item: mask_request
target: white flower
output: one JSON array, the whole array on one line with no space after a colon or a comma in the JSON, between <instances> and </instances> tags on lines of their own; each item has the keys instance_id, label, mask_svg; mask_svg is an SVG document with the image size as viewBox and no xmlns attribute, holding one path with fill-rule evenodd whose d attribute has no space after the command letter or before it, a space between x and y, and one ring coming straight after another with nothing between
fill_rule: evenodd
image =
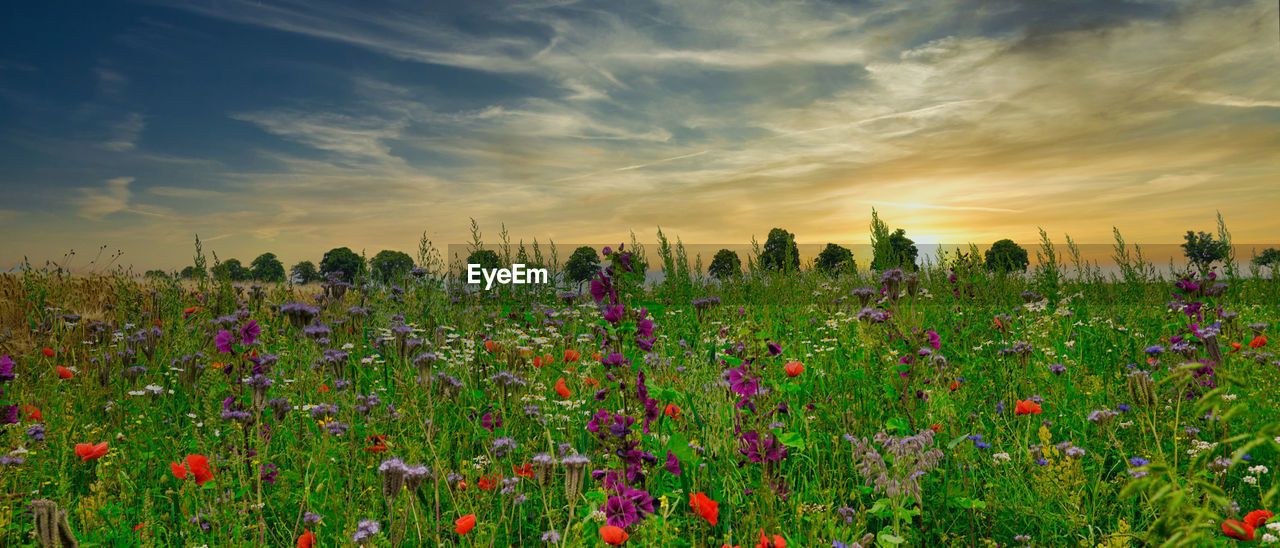
<instances>
[{"instance_id":1,"label":"white flower","mask_svg":"<svg viewBox=\"0 0 1280 548\"><path fill-rule=\"evenodd\" d=\"M1262 535L1262 541L1265 543L1273 543L1277 542L1280 538L1275 537L1269 533Z\"/></svg>"},{"instance_id":2,"label":"white flower","mask_svg":"<svg viewBox=\"0 0 1280 548\"><path fill-rule=\"evenodd\" d=\"M1264 465L1257 465L1248 468L1248 470L1251 474L1260 475L1268 473L1269 469Z\"/></svg>"},{"instance_id":3,"label":"white flower","mask_svg":"<svg viewBox=\"0 0 1280 548\"><path fill-rule=\"evenodd\" d=\"M1011 458L1008 452L1000 452L992 455L993 457L993 462L997 463L1010 461Z\"/></svg>"},{"instance_id":4,"label":"white flower","mask_svg":"<svg viewBox=\"0 0 1280 548\"><path fill-rule=\"evenodd\" d=\"M1242 481L1248 484L1252 485L1256 485L1257 483L1257 478L1253 476L1243 476Z\"/></svg>"}]
</instances>

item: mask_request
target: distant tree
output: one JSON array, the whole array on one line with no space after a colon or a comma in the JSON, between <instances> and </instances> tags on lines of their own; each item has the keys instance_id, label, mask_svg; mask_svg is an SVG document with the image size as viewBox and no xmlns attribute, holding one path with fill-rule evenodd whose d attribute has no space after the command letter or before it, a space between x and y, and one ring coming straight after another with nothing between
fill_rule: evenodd
<instances>
[{"instance_id":1,"label":"distant tree","mask_svg":"<svg viewBox=\"0 0 1280 548\"><path fill-rule=\"evenodd\" d=\"M722 280L728 279L737 276L741 274L741 261L737 253L728 249L722 249L717 252L708 268L708 272L712 277Z\"/></svg>"},{"instance_id":2,"label":"distant tree","mask_svg":"<svg viewBox=\"0 0 1280 548\"><path fill-rule=\"evenodd\" d=\"M313 262L304 260L294 265L290 271L291 279L298 283L303 284L321 280L321 276Z\"/></svg>"},{"instance_id":3,"label":"distant tree","mask_svg":"<svg viewBox=\"0 0 1280 548\"><path fill-rule=\"evenodd\" d=\"M169 279L169 274L162 270L149 270L144 273L144 278L151 279Z\"/></svg>"},{"instance_id":4,"label":"distant tree","mask_svg":"<svg viewBox=\"0 0 1280 548\"><path fill-rule=\"evenodd\" d=\"M1001 239L993 244L985 253L985 268L989 271L1006 273L1016 271L1025 272L1029 265L1028 252L1010 239Z\"/></svg>"},{"instance_id":5,"label":"distant tree","mask_svg":"<svg viewBox=\"0 0 1280 548\"><path fill-rule=\"evenodd\" d=\"M243 281L248 279L250 275L249 269L243 266L239 259L231 258L223 262L216 265L211 269L214 278L218 280L239 281Z\"/></svg>"},{"instance_id":6,"label":"distant tree","mask_svg":"<svg viewBox=\"0 0 1280 548\"><path fill-rule=\"evenodd\" d=\"M872 211L871 234L871 241L873 249L873 260L870 268L876 271L882 271L897 267L913 271L917 268L915 262L918 252L913 241L906 237L905 230L900 228L891 232L886 222L881 219L874 207Z\"/></svg>"},{"instance_id":7,"label":"distant tree","mask_svg":"<svg viewBox=\"0 0 1280 548\"><path fill-rule=\"evenodd\" d=\"M781 228L773 228L769 233L765 243L763 251L760 255L760 263L763 268L769 270L775 270L792 271L798 269L799 265L798 249L793 234Z\"/></svg>"},{"instance_id":8,"label":"distant tree","mask_svg":"<svg viewBox=\"0 0 1280 548\"><path fill-rule=\"evenodd\" d=\"M409 272L415 266L412 258L407 254L399 251L389 250L382 250L370 260L370 269L375 280L389 284L394 282Z\"/></svg>"},{"instance_id":9,"label":"distant tree","mask_svg":"<svg viewBox=\"0 0 1280 548\"><path fill-rule=\"evenodd\" d=\"M581 283L595 278L600 269L600 261L597 251L593 248L589 246L581 246L574 250L567 262L565 268L565 272L569 280L574 283Z\"/></svg>"},{"instance_id":10,"label":"distant tree","mask_svg":"<svg viewBox=\"0 0 1280 548\"><path fill-rule=\"evenodd\" d=\"M854 261L852 253L849 249L833 243L828 243L824 249L818 256L815 262L815 266L818 270L830 273L853 267Z\"/></svg>"},{"instance_id":11,"label":"distant tree","mask_svg":"<svg viewBox=\"0 0 1280 548\"><path fill-rule=\"evenodd\" d=\"M179 277L183 279L203 279L208 275L203 271L194 266L187 266L180 271Z\"/></svg>"},{"instance_id":12,"label":"distant tree","mask_svg":"<svg viewBox=\"0 0 1280 548\"><path fill-rule=\"evenodd\" d=\"M481 268L488 269L497 269L501 267L501 260L499 256L494 250L484 249L477 249L470 254L467 259L467 264L478 264Z\"/></svg>"},{"instance_id":13,"label":"distant tree","mask_svg":"<svg viewBox=\"0 0 1280 548\"><path fill-rule=\"evenodd\" d=\"M1181 246L1184 250L1184 254L1188 259L1202 274L1207 273L1213 262L1226 260L1229 253L1229 245L1223 240L1217 239L1211 234L1204 232L1195 232L1188 230L1184 237L1185 241Z\"/></svg>"},{"instance_id":14,"label":"distant tree","mask_svg":"<svg viewBox=\"0 0 1280 548\"><path fill-rule=\"evenodd\" d=\"M284 282L285 278L285 271L282 262L278 259L274 253L267 252L260 255L251 262L250 269L250 277L255 280L265 282Z\"/></svg>"},{"instance_id":15,"label":"distant tree","mask_svg":"<svg viewBox=\"0 0 1280 548\"><path fill-rule=\"evenodd\" d=\"M338 272L342 273L340 278L349 283L353 282L364 266L364 258L357 254L347 247L333 248L325 253L320 264L320 273L325 276Z\"/></svg>"},{"instance_id":16,"label":"distant tree","mask_svg":"<svg viewBox=\"0 0 1280 548\"><path fill-rule=\"evenodd\" d=\"M1270 267L1274 269L1280 268L1280 249L1274 248L1265 249L1261 254L1253 258L1253 263L1260 267Z\"/></svg>"}]
</instances>

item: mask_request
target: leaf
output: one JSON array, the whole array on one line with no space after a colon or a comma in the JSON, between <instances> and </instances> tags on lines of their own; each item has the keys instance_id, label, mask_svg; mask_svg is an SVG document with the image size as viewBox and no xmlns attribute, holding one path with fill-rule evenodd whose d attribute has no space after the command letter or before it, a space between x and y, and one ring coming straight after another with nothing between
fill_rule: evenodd
<instances>
[{"instance_id":1,"label":"leaf","mask_svg":"<svg viewBox=\"0 0 1280 548\"><path fill-rule=\"evenodd\" d=\"M886 429L899 433L905 433L910 429L907 420L899 416L895 416L886 422Z\"/></svg>"},{"instance_id":2,"label":"leaf","mask_svg":"<svg viewBox=\"0 0 1280 548\"><path fill-rule=\"evenodd\" d=\"M884 546L896 546L904 543L905 539L889 533L887 529L880 531L876 538L877 544Z\"/></svg>"},{"instance_id":3,"label":"leaf","mask_svg":"<svg viewBox=\"0 0 1280 548\"><path fill-rule=\"evenodd\" d=\"M804 436L798 432L788 432L781 435L778 439L786 446L798 449L804 449L805 445L806 445Z\"/></svg>"}]
</instances>

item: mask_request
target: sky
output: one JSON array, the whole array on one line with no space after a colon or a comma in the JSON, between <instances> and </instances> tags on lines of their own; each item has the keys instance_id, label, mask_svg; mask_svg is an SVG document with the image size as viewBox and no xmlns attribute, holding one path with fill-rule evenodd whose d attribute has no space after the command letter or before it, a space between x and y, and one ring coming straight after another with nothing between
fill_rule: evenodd
<instances>
[{"instance_id":1,"label":"sky","mask_svg":"<svg viewBox=\"0 0 1280 548\"><path fill-rule=\"evenodd\" d=\"M1280 15L1275 1L1033 0L740 1L682 0L464 2L296 0L184 0L180 2L26 2L7 7L0 29L0 270L29 257L35 265L74 250L81 267L103 246L137 270L190 265L195 234L223 260L274 252L287 263L318 259L329 248L414 250L423 231L440 246L467 242L472 217L490 242L504 224L513 240L571 242L654 241L657 228L690 244L745 243L784 226L802 243L867 243L871 208L918 242L989 243L1002 237L1033 245L1040 229L1087 243L1109 243L1114 226L1131 242L1176 243L1187 229L1212 230L1221 211L1236 242L1280 243Z\"/></svg>"}]
</instances>

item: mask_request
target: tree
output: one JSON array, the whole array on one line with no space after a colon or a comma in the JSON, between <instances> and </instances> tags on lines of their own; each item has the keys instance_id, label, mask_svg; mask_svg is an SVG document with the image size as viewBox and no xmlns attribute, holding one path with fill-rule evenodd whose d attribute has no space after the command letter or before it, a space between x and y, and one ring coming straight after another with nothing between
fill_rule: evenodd
<instances>
[{"instance_id":1,"label":"tree","mask_svg":"<svg viewBox=\"0 0 1280 548\"><path fill-rule=\"evenodd\" d=\"M1216 261L1223 261L1227 259L1229 252L1228 244L1223 240L1217 239L1211 234L1204 232L1195 232L1188 230L1184 237L1186 241L1181 245L1188 260L1203 274L1207 273L1212 263Z\"/></svg>"},{"instance_id":2,"label":"tree","mask_svg":"<svg viewBox=\"0 0 1280 548\"><path fill-rule=\"evenodd\" d=\"M1265 249L1259 256L1254 257L1252 262L1259 267L1270 267L1276 270L1280 265L1280 249L1274 248Z\"/></svg>"},{"instance_id":3,"label":"tree","mask_svg":"<svg viewBox=\"0 0 1280 548\"><path fill-rule=\"evenodd\" d=\"M581 283L593 279L600 270L599 257L596 250L588 245L576 248L566 263L565 271L569 281L576 283Z\"/></svg>"},{"instance_id":4,"label":"tree","mask_svg":"<svg viewBox=\"0 0 1280 548\"><path fill-rule=\"evenodd\" d=\"M1029 265L1028 252L1010 239L1001 239L993 244L985 253L985 268L989 271L1006 273L1016 271L1025 272Z\"/></svg>"},{"instance_id":5,"label":"tree","mask_svg":"<svg viewBox=\"0 0 1280 548\"><path fill-rule=\"evenodd\" d=\"M314 264L310 261L304 260L294 265L290 270L291 278L295 283L305 284L315 281L319 281L321 277Z\"/></svg>"},{"instance_id":6,"label":"tree","mask_svg":"<svg viewBox=\"0 0 1280 548\"><path fill-rule=\"evenodd\" d=\"M203 270L199 270L194 266L187 266L180 272L179 277L183 279L203 279L208 275Z\"/></svg>"},{"instance_id":7,"label":"tree","mask_svg":"<svg viewBox=\"0 0 1280 548\"><path fill-rule=\"evenodd\" d=\"M708 269L708 273L713 277L720 280L731 278L741 274L741 261L737 253L728 249L721 249L715 255Z\"/></svg>"},{"instance_id":8,"label":"tree","mask_svg":"<svg viewBox=\"0 0 1280 548\"><path fill-rule=\"evenodd\" d=\"M913 241L906 237L904 229L899 228L891 233L879 244L873 243L873 254L872 269L879 271L887 270L893 268L902 268L908 270L913 270L917 268L915 263L918 252Z\"/></svg>"},{"instance_id":9,"label":"tree","mask_svg":"<svg viewBox=\"0 0 1280 548\"><path fill-rule=\"evenodd\" d=\"M260 255L251 262L250 269L250 275L252 279L264 282L274 282L279 283L285 281L285 271L282 262L278 259L274 253L267 252Z\"/></svg>"},{"instance_id":10,"label":"tree","mask_svg":"<svg viewBox=\"0 0 1280 548\"><path fill-rule=\"evenodd\" d=\"M250 272L238 259L232 258L226 261L216 265L211 270L214 278L220 280L239 281L243 281L249 278Z\"/></svg>"},{"instance_id":11,"label":"tree","mask_svg":"<svg viewBox=\"0 0 1280 548\"><path fill-rule=\"evenodd\" d=\"M169 274L162 270L154 269L156 270L149 270L144 273L144 278L151 279L159 279L163 280L169 278Z\"/></svg>"},{"instance_id":12,"label":"tree","mask_svg":"<svg viewBox=\"0 0 1280 548\"><path fill-rule=\"evenodd\" d=\"M849 249L833 243L828 243L824 249L818 256L815 262L815 266L818 270L830 273L854 267L854 261L852 253Z\"/></svg>"},{"instance_id":13,"label":"tree","mask_svg":"<svg viewBox=\"0 0 1280 548\"><path fill-rule=\"evenodd\" d=\"M344 281L350 283L354 281L355 277L364 266L364 258L356 254L349 247L333 248L325 253L320 264L320 274L327 276L341 271L340 278Z\"/></svg>"},{"instance_id":14,"label":"tree","mask_svg":"<svg viewBox=\"0 0 1280 548\"><path fill-rule=\"evenodd\" d=\"M370 267L373 277L380 282L389 284L404 276L415 266L412 258L407 254L399 251L389 250L382 250L370 260Z\"/></svg>"},{"instance_id":15,"label":"tree","mask_svg":"<svg viewBox=\"0 0 1280 548\"><path fill-rule=\"evenodd\" d=\"M793 234L781 228L774 228L769 232L763 251L760 256L761 267L768 270L777 270L790 271L798 269L799 265L798 249Z\"/></svg>"},{"instance_id":16,"label":"tree","mask_svg":"<svg viewBox=\"0 0 1280 548\"><path fill-rule=\"evenodd\" d=\"M470 254L467 259L467 264L478 264L482 268L487 270L492 269L497 269L501 267L501 259L495 251L486 249L477 249Z\"/></svg>"}]
</instances>

